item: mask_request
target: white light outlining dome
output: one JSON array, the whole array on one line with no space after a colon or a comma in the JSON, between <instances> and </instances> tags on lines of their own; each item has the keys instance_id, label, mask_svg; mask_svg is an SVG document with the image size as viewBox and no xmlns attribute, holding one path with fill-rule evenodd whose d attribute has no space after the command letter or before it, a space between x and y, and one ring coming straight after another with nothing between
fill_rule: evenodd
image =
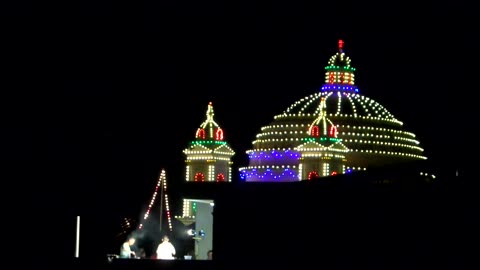
<instances>
[{"instance_id":1,"label":"white light outlining dome","mask_svg":"<svg viewBox=\"0 0 480 270\"><path fill-rule=\"evenodd\" d=\"M294 115L301 116L317 115L319 112L318 104L321 96L325 97L328 109L328 117L350 116L356 118L368 118L381 120L390 122L394 122L402 125L402 122L396 119L389 111L376 101L372 99L357 93L343 92L342 89L330 89L327 91L316 93L301 99L290 106L281 114L274 117L277 118Z\"/></svg>"},{"instance_id":2,"label":"white light outlining dome","mask_svg":"<svg viewBox=\"0 0 480 270\"><path fill-rule=\"evenodd\" d=\"M253 143L253 150L246 152L274 149L293 149L302 143L303 138L308 136L308 127L318 114L318 105L321 97L325 97L327 105L327 116L337 126L338 136L351 151L348 157L348 167L360 167L379 166L404 161L424 159L423 150L414 134L403 129L403 123L395 118L392 114L376 101L357 93L353 93L330 90L324 92L316 93L301 99L293 104L281 114L274 117L274 121L270 124L263 127Z\"/></svg>"}]
</instances>

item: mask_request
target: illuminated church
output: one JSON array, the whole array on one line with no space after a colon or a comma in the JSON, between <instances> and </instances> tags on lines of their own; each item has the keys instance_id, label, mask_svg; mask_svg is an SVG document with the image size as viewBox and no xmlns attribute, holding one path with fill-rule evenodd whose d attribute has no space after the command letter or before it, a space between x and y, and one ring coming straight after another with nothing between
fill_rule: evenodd
<instances>
[{"instance_id":1,"label":"illuminated church","mask_svg":"<svg viewBox=\"0 0 480 270\"><path fill-rule=\"evenodd\" d=\"M331 57L326 68L325 83L320 90L295 102L280 114L276 115L271 123L263 127L252 144L252 149L248 150L249 164L234 171L232 158L236 153L230 146L223 130L214 118L214 108L212 102L208 103L205 120L192 133L192 139L183 151L185 160L182 194L183 206L181 216L175 216L186 228L193 241L195 259L207 260L207 253L215 245L215 253L224 258L242 256L244 247L251 248L251 235L256 235L273 248L271 256L276 257L283 248L278 249L283 243L274 244L284 239L278 236L287 228L298 228L299 232L341 230L329 223L312 224L308 213L323 211L323 219L333 221L327 214L348 211L355 217L356 211L370 202L359 198L363 193L352 193L345 197L336 187L328 184L348 181L354 174L356 183L372 183L372 190L383 187L376 183L397 183L399 179L419 179L418 171L411 174L411 170L397 170L393 173L375 172L375 168L412 162L426 159L415 135L403 128L403 124L378 102L361 94L355 83L355 68L351 66L351 59L343 52L343 42L339 41L338 52ZM282 219L286 211L299 212L302 218ZM265 255L265 246L259 245L254 253ZM435 176L421 173L420 179L431 181ZM265 234L259 227L272 228L274 233ZM167 214L171 231L170 215L167 198L165 193ZM344 204L328 204L331 200L339 198ZM344 207L337 211L327 211L330 206ZM374 172L367 176L363 173L348 174L354 171ZM402 197L391 196L392 202L399 202ZM234 177L241 180L237 183L222 185L232 181ZM231 231L236 232L236 240L231 242ZM275 202L275 208L270 204L264 204L265 200ZM308 181L323 177L326 181ZM270 185L274 182L283 182L283 185ZM275 224L280 217L283 225ZM325 250L330 250L331 245L327 244ZM383 196L374 192L371 196Z\"/></svg>"},{"instance_id":2,"label":"illuminated church","mask_svg":"<svg viewBox=\"0 0 480 270\"><path fill-rule=\"evenodd\" d=\"M415 135L403 128L403 123L392 115L387 109L374 100L361 94L359 89L355 84L355 69L351 64L351 60L343 50L343 40L338 42L338 52L329 59L325 74L325 83L320 90L295 102L280 114L276 115L271 123L263 127L253 142L253 148L247 151L249 162L248 166L239 168L240 179L247 181L289 182L346 173L353 171L410 161L426 159ZM224 132L214 120L213 104L209 102L207 110L206 119L196 131L195 138L184 152L186 156L185 181L203 182L222 181L232 182L232 157L235 153L224 139Z\"/></svg>"},{"instance_id":3,"label":"illuminated church","mask_svg":"<svg viewBox=\"0 0 480 270\"><path fill-rule=\"evenodd\" d=\"M374 100L361 94L359 89L355 84L355 68L351 66L351 60L343 50L343 41L339 40L339 51L331 57L325 69L325 83L318 92L305 97L295 102L280 114L276 115L271 123L263 127L253 142L253 149L247 151L249 158L249 163L247 167L240 168L240 178L245 181L272 181L276 182L305 180L313 177L340 174L356 170L366 170L367 168L410 161L426 159L415 135L411 132L404 130L402 122L394 117L386 108Z\"/></svg>"}]
</instances>

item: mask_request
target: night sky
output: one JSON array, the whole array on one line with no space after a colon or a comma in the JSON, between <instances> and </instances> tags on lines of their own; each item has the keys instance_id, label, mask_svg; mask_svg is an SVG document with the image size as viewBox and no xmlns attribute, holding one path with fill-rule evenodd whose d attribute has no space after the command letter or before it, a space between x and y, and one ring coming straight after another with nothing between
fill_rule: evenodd
<instances>
[{"instance_id":1,"label":"night sky","mask_svg":"<svg viewBox=\"0 0 480 270\"><path fill-rule=\"evenodd\" d=\"M179 198L175 191L176 184L184 180L184 157L182 152L194 138L195 131L204 120L208 102L213 102L216 122L224 129L226 139L235 151L234 168L248 165L246 152L260 129L294 102L319 90L324 81L324 69L329 59L337 50L337 39L345 40L345 51L356 68L356 81L361 93L377 101L403 122L406 129L416 134L429 159L443 169L465 169L464 149L471 130L476 85L472 67L475 63L478 31L467 8L459 3L447 6L410 6L391 3L387 6L334 4L317 5L299 1L271 1L261 4L250 1L233 1L228 4L207 1L145 1L131 6L110 1L84 1L56 6L39 6L30 2L20 2L1 11L8 31L3 38L6 68L3 75L8 83L2 89L3 135L6 143L1 158L13 172L13 177L26 176L20 184L34 203L25 208L31 221L21 225L32 235L38 236L40 231L61 235L63 239L73 237L73 231L69 231L76 215L83 215L102 231L116 232L123 217L139 218L149 201L161 169L165 169L174 201ZM177 216L181 210L178 206L171 211ZM41 224L32 225L33 220L41 220Z\"/></svg>"}]
</instances>

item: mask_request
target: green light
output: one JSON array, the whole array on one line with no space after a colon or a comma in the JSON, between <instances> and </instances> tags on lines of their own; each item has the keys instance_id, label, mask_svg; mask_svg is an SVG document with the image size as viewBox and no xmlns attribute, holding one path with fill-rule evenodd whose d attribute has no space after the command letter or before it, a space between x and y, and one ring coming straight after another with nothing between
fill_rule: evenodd
<instances>
[{"instance_id":1,"label":"green light","mask_svg":"<svg viewBox=\"0 0 480 270\"><path fill-rule=\"evenodd\" d=\"M197 140L195 141L191 141L191 144L194 145L225 145L226 143L225 141L221 141L207 140Z\"/></svg>"},{"instance_id":2,"label":"green light","mask_svg":"<svg viewBox=\"0 0 480 270\"><path fill-rule=\"evenodd\" d=\"M331 143L341 142L341 139L337 138L327 137L314 138L310 137L308 138L303 138L302 140L306 142L317 142L317 141L322 143L323 142L333 142Z\"/></svg>"}]
</instances>

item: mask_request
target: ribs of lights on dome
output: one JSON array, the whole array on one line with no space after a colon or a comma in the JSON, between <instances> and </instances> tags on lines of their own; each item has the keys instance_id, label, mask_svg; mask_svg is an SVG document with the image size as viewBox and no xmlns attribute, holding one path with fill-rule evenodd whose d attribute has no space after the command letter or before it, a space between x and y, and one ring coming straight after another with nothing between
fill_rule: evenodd
<instances>
[{"instance_id":1,"label":"ribs of lights on dome","mask_svg":"<svg viewBox=\"0 0 480 270\"><path fill-rule=\"evenodd\" d=\"M345 165L346 159L345 154L349 151L341 142L337 135L337 128L327 117L325 97L321 97L319 107L319 115L309 126L307 132L309 136L304 139L304 143L300 145L293 150L274 150L270 151L269 155L262 151L258 154L252 151L249 156L251 161L256 160L260 161L267 160L273 165L268 167L258 166L254 168L241 170L241 178L248 181L261 181L288 182L306 179L310 180L317 177L335 175L341 173L345 173L347 169ZM269 160L273 157L274 161Z\"/></svg>"}]
</instances>

